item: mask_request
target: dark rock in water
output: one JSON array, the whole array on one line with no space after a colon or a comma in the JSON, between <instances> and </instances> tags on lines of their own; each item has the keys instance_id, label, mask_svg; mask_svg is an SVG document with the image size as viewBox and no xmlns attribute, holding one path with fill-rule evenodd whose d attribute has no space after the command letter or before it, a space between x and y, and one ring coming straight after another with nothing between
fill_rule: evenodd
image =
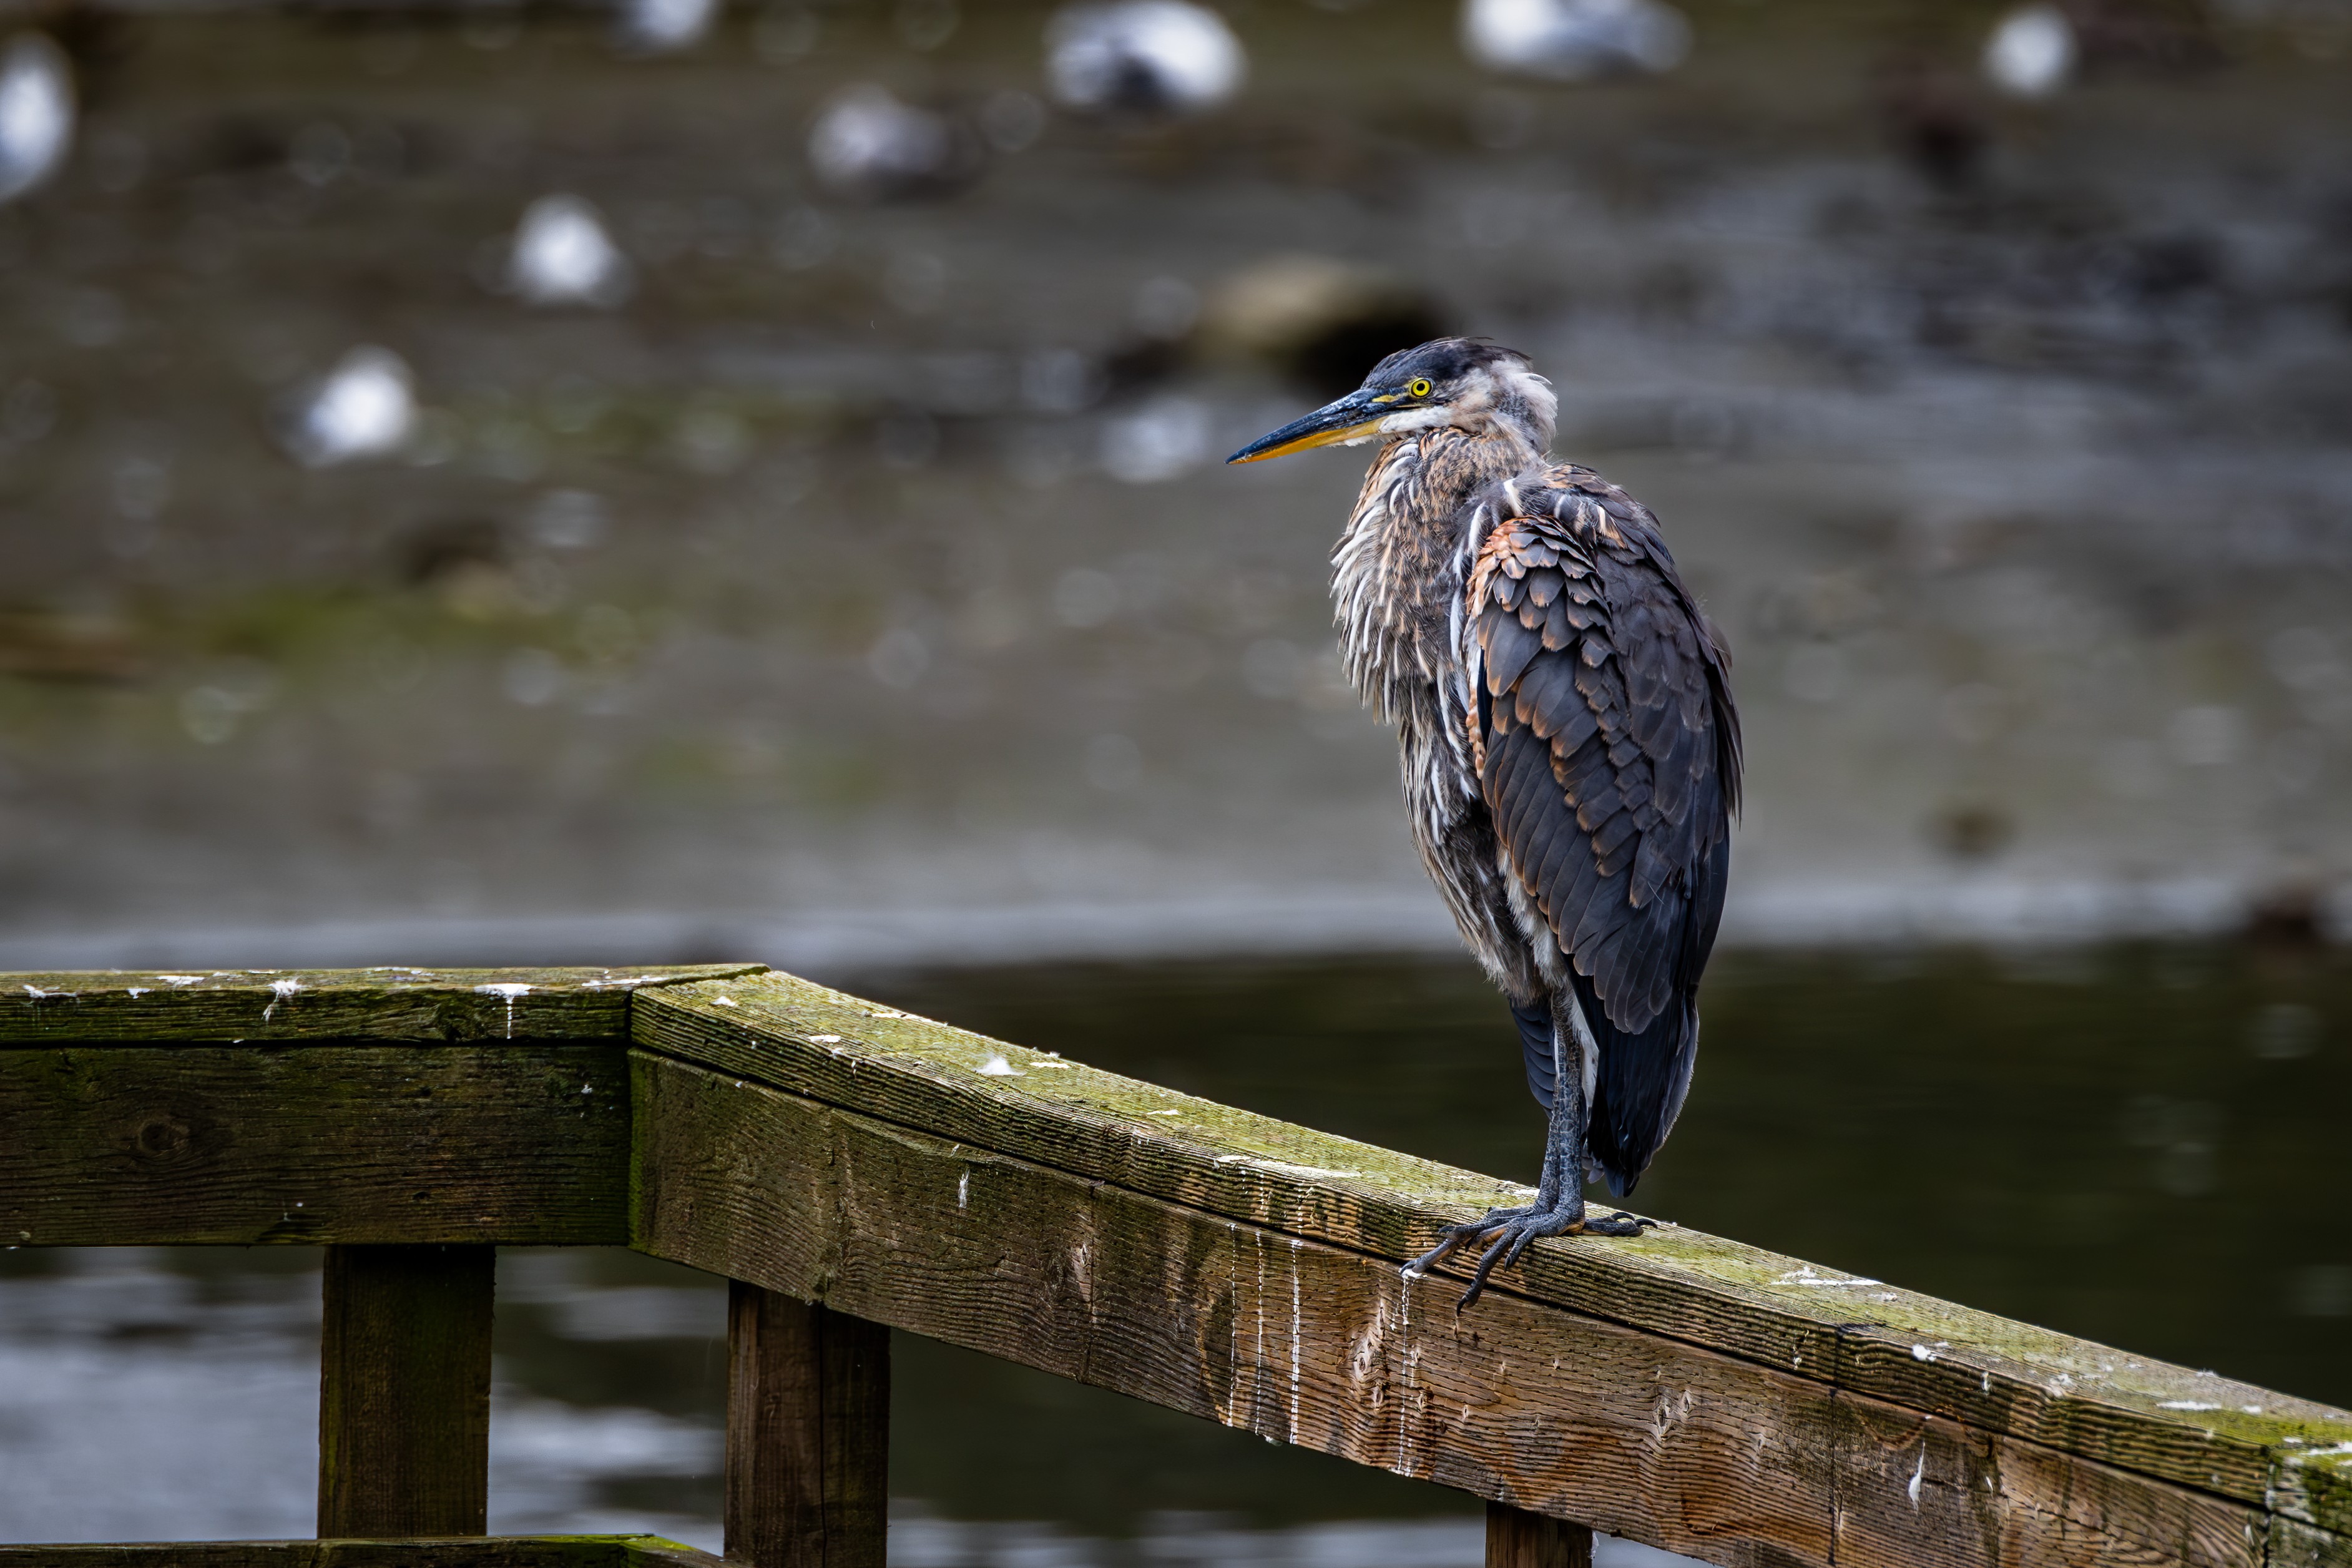
<instances>
[{"instance_id":1,"label":"dark rock in water","mask_svg":"<svg viewBox=\"0 0 2352 1568\"><path fill-rule=\"evenodd\" d=\"M1448 329L1431 297L1407 279L1382 269L1307 254L1273 257L1234 275L1210 293L1202 312L1199 344L1210 356L1259 361L1319 395L1334 395L1358 385L1368 368L1388 353L1443 335Z\"/></svg>"},{"instance_id":2,"label":"dark rock in water","mask_svg":"<svg viewBox=\"0 0 2352 1568\"><path fill-rule=\"evenodd\" d=\"M2276 886L2252 899L2248 908L2243 931L2246 939L2259 945L2280 948L2302 948L2321 946L2328 937L2325 890L2308 881L2297 880Z\"/></svg>"},{"instance_id":3,"label":"dark rock in water","mask_svg":"<svg viewBox=\"0 0 2352 1568\"><path fill-rule=\"evenodd\" d=\"M1930 833L1937 847L1957 861L1970 862L1988 860L1997 856L2015 839L2016 822L2000 807L1981 803L1955 805L1937 814L1929 825Z\"/></svg>"},{"instance_id":4,"label":"dark rock in water","mask_svg":"<svg viewBox=\"0 0 2352 1568\"><path fill-rule=\"evenodd\" d=\"M1885 61L1879 69L1875 95L1882 122L1903 160L1937 188L1957 191L1972 186L1980 172L1990 136L1980 88L1920 57L1903 55Z\"/></svg>"},{"instance_id":5,"label":"dark rock in water","mask_svg":"<svg viewBox=\"0 0 2352 1568\"><path fill-rule=\"evenodd\" d=\"M1071 5L1056 15L1046 30L1048 81L1054 100L1064 108L1082 113L1113 118L1161 119L1204 112L1223 104L1238 91L1246 74L1246 58L1237 38L1217 13L1182 0L1126 0L1118 4Z\"/></svg>"}]
</instances>

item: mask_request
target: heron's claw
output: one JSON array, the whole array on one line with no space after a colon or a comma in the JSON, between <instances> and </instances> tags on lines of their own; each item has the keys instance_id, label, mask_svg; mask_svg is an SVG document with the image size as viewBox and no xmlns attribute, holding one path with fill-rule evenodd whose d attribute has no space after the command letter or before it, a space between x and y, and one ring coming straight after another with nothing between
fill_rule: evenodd
<instances>
[{"instance_id":1,"label":"heron's claw","mask_svg":"<svg viewBox=\"0 0 2352 1568\"><path fill-rule=\"evenodd\" d=\"M1494 1268L1513 1265L1533 1241L1544 1237L1581 1234L1621 1237L1636 1237L1659 1222L1621 1210L1605 1216L1586 1216L1579 1206L1543 1211L1532 1205L1493 1210L1477 1221L1445 1226L1439 1246L1405 1266L1407 1275L1420 1275L1473 1239L1486 1244L1473 1274L1471 1283L1455 1305L1457 1312L1475 1303Z\"/></svg>"},{"instance_id":2,"label":"heron's claw","mask_svg":"<svg viewBox=\"0 0 2352 1568\"><path fill-rule=\"evenodd\" d=\"M1619 1210L1607 1216L1587 1219L1582 1228L1582 1234L1623 1237L1640 1236L1644 1227L1656 1227L1661 1222L1650 1218L1633 1215L1626 1211Z\"/></svg>"}]
</instances>

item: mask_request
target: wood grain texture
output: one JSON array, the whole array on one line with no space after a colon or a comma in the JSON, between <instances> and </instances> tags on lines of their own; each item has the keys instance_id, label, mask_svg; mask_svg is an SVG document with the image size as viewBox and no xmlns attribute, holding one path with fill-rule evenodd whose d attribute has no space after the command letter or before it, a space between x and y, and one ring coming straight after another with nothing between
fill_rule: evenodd
<instances>
[{"instance_id":1,"label":"wood grain texture","mask_svg":"<svg viewBox=\"0 0 2352 1568\"><path fill-rule=\"evenodd\" d=\"M755 965L702 965L654 970L603 969L424 970L395 966L356 971L261 970L195 973L108 972L16 973L0 974L0 1047L78 1041L242 1042L273 1040L373 1039L430 1042L625 1037L631 993L681 981L751 973Z\"/></svg>"},{"instance_id":2,"label":"wood grain texture","mask_svg":"<svg viewBox=\"0 0 2352 1568\"><path fill-rule=\"evenodd\" d=\"M730 1290L730 1358L724 1528L726 1557L761 1568L884 1568L887 1555L890 1332L884 1326L735 1279Z\"/></svg>"},{"instance_id":3,"label":"wood grain texture","mask_svg":"<svg viewBox=\"0 0 2352 1568\"><path fill-rule=\"evenodd\" d=\"M628 1122L625 1051L617 1044L521 1043L474 1049L408 1046L68 1046L0 1051L0 1244L55 1246L194 1243L467 1242L617 1244L625 1240Z\"/></svg>"},{"instance_id":4,"label":"wood grain texture","mask_svg":"<svg viewBox=\"0 0 2352 1568\"><path fill-rule=\"evenodd\" d=\"M486 1246L338 1246L328 1247L323 1273L318 1527L320 1537L479 1536L486 1532L495 1248Z\"/></svg>"},{"instance_id":5,"label":"wood grain texture","mask_svg":"<svg viewBox=\"0 0 2352 1568\"><path fill-rule=\"evenodd\" d=\"M719 1568L721 1559L659 1536L490 1537L137 1543L0 1545L0 1568Z\"/></svg>"},{"instance_id":6,"label":"wood grain texture","mask_svg":"<svg viewBox=\"0 0 2352 1568\"><path fill-rule=\"evenodd\" d=\"M1486 1517L1485 1568L1592 1568L1593 1543L1591 1531L1583 1526L1530 1512L1498 1502L1488 1502Z\"/></svg>"},{"instance_id":7,"label":"wood grain texture","mask_svg":"<svg viewBox=\"0 0 2352 1568\"><path fill-rule=\"evenodd\" d=\"M2242 1502L2352 1535L2352 1414L2150 1360L1727 1240L1669 1226L1633 1241L1565 1237L1538 1243L1502 1284L1516 1294L1789 1372L1802 1380ZM1223 1107L862 1001L779 973L649 991L633 1004L632 1037L646 1048L983 1149L993 1150L1227 1217L1402 1262L1433 1244L1439 1226L1526 1191L1463 1171Z\"/></svg>"},{"instance_id":8,"label":"wood grain texture","mask_svg":"<svg viewBox=\"0 0 2352 1568\"><path fill-rule=\"evenodd\" d=\"M1996 1434L1944 1424L1976 1468L1930 1449L1929 1470L1963 1489L1990 1475L1996 1483L1935 1515L1909 1486L1925 1416L1757 1363L1509 1294L1455 1317L1450 1280L1404 1279L1392 1262L646 1055L636 1063L634 1245L654 1254L1220 1422L1724 1564L2006 1568L2162 1561L2242 1568L2262 1563L2261 1510Z\"/></svg>"}]
</instances>

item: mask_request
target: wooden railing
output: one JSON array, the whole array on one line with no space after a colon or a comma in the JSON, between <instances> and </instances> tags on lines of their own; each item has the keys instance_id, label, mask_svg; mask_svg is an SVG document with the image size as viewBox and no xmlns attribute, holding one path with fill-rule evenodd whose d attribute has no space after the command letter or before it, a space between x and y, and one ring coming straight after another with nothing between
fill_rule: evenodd
<instances>
[{"instance_id":1,"label":"wooden railing","mask_svg":"<svg viewBox=\"0 0 2352 1568\"><path fill-rule=\"evenodd\" d=\"M1587 1526L1727 1565L1997 1565L2179 1563L2262 1568L2352 1563L2352 1415L1675 1227L1632 1241L1544 1241L1468 1314L1454 1314L1458 1279L1401 1274L1442 1225L1523 1189L996 1042L755 967L683 970L7 975L0 1008L0 1244L325 1244L319 1542L0 1547L0 1568L684 1568L715 1559L650 1538L485 1538L492 1248L499 1245L622 1244L731 1279L725 1510L727 1555L767 1568L881 1564L886 1533L888 1327L929 1336L1488 1500L1490 1563L1561 1565L1590 1551Z\"/></svg>"}]
</instances>

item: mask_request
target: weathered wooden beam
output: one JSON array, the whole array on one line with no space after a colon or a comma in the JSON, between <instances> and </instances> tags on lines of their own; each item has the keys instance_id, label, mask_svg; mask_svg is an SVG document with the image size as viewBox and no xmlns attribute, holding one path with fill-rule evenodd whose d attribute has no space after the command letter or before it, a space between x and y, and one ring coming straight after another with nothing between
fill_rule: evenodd
<instances>
[{"instance_id":1,"label":"weathered wooden beam","mask_svg":"<svg viewBox=\"0 0 2352 1568\"><path fill-rule=\"evenodd\" d=\"M1507 1293L1456 1317L1451 1280L1404 1278L1392 1261L1183 1205L649 1055L637 1065L634 1244L648 1252L1225 1424L1722 1563L1958 1568L2145 1562L2152 1540L2180 1563L2258 1568L2264 1517L2256 1508L1834 1389L1814 1379Z\"/></svg>"},{"instance_id":2,"label":"weathered wooden beam","mask_svg":"<svg viewBox=\"0 0 2352 1568\"><path fill-rule=\"evenodd\" d=\"M1787 1373L1818 1389L1954 1424L1975 1442L2011 1439L2319 1528L2336 1541L2352 1533L2352 1414L2158 1362L1671 1226L1633 1241L1566 1237L1538 1243L1503 1284L1513 1294ZM632 1004L633 1038L662 1055L1233 1220L1397 1262L1430 1245L1439 1226L1526 1191L1406 1155L1250 1114L913 1016L775 973L648 991Z\"/></svg>"},{"instance_id":3,"label":"weathered wooden beam","mask_svg":"<svg viewBox=\"0 0 2352 1568\"><path fill-rule=\"evenodd\" d=\"M1529 1512L1500 1502L1488 1502L1486 1517L1485 1568L1592 1568L1593 1548L1592 1532L1583 1526Z\"/></svg>"},{"instance_id":4,"label":"weathered wooden beam","mask_svg":"<svg viewBox=\"0 0 2352 1568\"><path fill-rule=\"evenodd\" d=\"M884 1326L735 1279L730 1292L730 1380L727 1427L724 1531L726 1557L761 1568L884 1568L887 1554L889 1373L889 1333Z\"/></svg>"},{"instance_id":5,"label":"weathered wooden beam","mask_svg":"<svg viewBox=\"0 0 2352 1568\"><path fill-rule=\"evenodd\" d=\"M494 1537L31 1545L0 1544L0 1568L719 1568L721 1559L657 1536Z\"/></svg>"},{"instance_id":6,"label":"weathered wooden beam","mask_svg":"<svg viewBox=\"0 0 2352 1568\"><path fill-rule=\"evenodd\" d=\"M486 1246L338 1246L328 1247L323 1276L318 1531L320 1539L484 1535L487 1527L488 1424L495 1249Z\"/></svg>"},{"instance_id":7,"label":"weathered wooden beam","mask_svg":"<svg viewBox=\"0 0 2352 1568\"><path fill-rule=\"evenodd\" d=\"M520 1042L487 1048L383 1045L269 1047L67 1045L0 1050L0 1244L54 1246L194 1243L621 1243L626 1238L627 1074L623 1046Z\"/></svg>"},{"instance_id":8,"label":"weathered wooden beam","mask_svg":"<svg viewBox=\"0 0 2352 1568\"><path fill-rule=\"evenodd\" d=\"M682 981L756 973L757 965L697 965L652 970L582 969L426 970L398 966L357 970L239 970L194 973L70 972L0 974L0 1047L70 1041L279 1041L362 1039L425 1042L625 1038L631 993Z\"/></svg>"}]
</instances>

